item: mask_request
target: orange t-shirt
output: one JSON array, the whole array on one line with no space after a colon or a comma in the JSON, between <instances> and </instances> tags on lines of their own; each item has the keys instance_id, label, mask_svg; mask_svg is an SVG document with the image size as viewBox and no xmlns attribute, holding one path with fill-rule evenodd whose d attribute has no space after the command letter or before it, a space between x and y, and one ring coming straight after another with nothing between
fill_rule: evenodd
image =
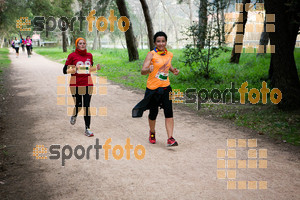
<instances>
[{"instance_id":1,"label":"orange t-shirt","mask_svg":"<svg viewBox=\"0 0 300 200\"><path fill-rule=\"evenodd\" d=\"M153 57L151 61L152 62L154 67L152 72L149 74L147 82L147 88L154 90L158 88L159 87L166 87L170 85L169 76L169 69L171 65L171 60L172 62L173 55L171 52L167 51L167 54L162 56L158 54L153 50L150 52L153 56Z\"/></svg>"}]
</instances>

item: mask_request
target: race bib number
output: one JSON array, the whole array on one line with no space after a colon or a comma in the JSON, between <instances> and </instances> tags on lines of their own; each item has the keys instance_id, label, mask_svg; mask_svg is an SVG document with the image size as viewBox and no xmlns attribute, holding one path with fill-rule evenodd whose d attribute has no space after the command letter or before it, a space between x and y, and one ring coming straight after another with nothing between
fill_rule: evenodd
<instances>
[{"instance_id":1,"label":"race bib number","mask_svg":"<svg viewBox=\"0 0 300 200\"><path fill-rule=\"evenodd\" d=\"M90 61L84 61L86 62L79 61L78 63L77 61L77 66L79 66L79 69L77 71L78 74L90 74L90 71L92 67L91 68L91 64Z\"/></svg>"},{"instance_id":2,"label":"race bib number","mask_svg":"<svg viewBox=\"0 0 300 200\"><path fill-rule=\"evenodd\" d=\"M158 72L155 77L163 81L166 81L168 77L169 74L168 73Z\"/></svg>"},{"instance_id":3,"label":"race bib number","mask_svg":"<svg viewBox=\"0 0 300 200\"><path fill-rule=\"evenodd\" d=\"M90 72L90 65L79 65L79 69L77 71L78 74L89 74Z\"/></svg>"}]
</instances>

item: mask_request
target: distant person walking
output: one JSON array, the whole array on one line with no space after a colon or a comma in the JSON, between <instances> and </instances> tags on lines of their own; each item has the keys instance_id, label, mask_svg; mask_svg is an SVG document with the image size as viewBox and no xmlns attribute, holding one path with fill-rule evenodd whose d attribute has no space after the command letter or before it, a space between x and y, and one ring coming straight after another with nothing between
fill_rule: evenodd
<instances>
[{"instance_id":1,"label":"distant person walking","mask_svg":"<svg viewBox=\"0 0 300 200\"><path fill-rule=\"evenodd\" d=\"M18 59L19 55L19 52L20 42L17 38L16 36L15 39L13 42L15 51L16 51L16 56Z\"/></svg>"},{"instance_id":2,"label":"distant person walking","mask_svg":"<svg viewBox=\"0 0 300 200\"><path fill-rule=\"evenodd\" d=\"M22 38L21 36L20 43L22 47L22 51L25 52L25 39L24 41L23 37Z\"/></svg>"},{"instance_id":3,"label":"distant person walking","mask_svg":"<svg viewBox=\"0 0 300 200\"><path fill-rule=\"evenodd\" d=\"M33 45L31 43L30 49L31 47L30 51L30 55L32 55L33 49ZM29 38L31 41L33 40L29 37Z\"/></svg>"},{"instance_id":4,"label":"distant person walking","mask_svg":"<svg viewBox=\"0 0 300 200\"><path fill-rule=\"evenodd\" d=\"M14 46L14 39L12 38L11 42L11 46L14 50L15 47Z\"/></svg>"},{"instance_id":5,"label":"distant person walking","mask_svg":"<svg viewBox=\"0 0 300 200\"><path fill-rule=\"evenodd\" d=\"M32 42L29 36L27 36L25 42L27 52L28 56L28 58L30 58L32 46Z\"/></svg>"}]
</instances>

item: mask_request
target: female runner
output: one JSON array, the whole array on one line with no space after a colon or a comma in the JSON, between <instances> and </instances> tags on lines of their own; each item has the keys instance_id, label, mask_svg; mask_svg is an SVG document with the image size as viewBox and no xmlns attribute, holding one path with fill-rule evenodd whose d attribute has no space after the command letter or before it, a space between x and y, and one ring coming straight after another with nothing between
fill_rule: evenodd
<instances>
[{"instance_id":1,"label":"female runner","mask_svg":"<svg viewBox=\"0 0 300 200\"><path fill-rule=\"evenodd\" d=\"M18 59L19 55L19 50L20 42L17 38L16 36L14 42L13 40L14 44L14 47L16 51L16 56Z\"/></svg>"},{"instance_id":2,"label":"female runner","mask_svg":"<svg viewBox=\"0 0 300 200\"><path fill-rule=\"evenodd\" d=\"M89 114L89 110L92 93L93 87L90 71L87 73L80 73L80 67L85 66L93 66L93 57L91 53L87 53L86 46L86 42L84 38L79 38L75 41L76 51L68 55L63 71L64 74L71 73L70 85L71 91L75 102L75 106L73 112L70 122L73 126L75 124L78 113L81 109L81 107L85 107L85 113L84 117L85 125L85 135L89 137L94 136L94 135L90 129L91 116ZM101 68L98 63L95 70L100 70Z\"/></svg>"},{"instance_id":3,"label":"female runner","mask_svg":"<svg viewBox=\"0 0 300 200\"><path fill-rule=\"evenodd\" d=\"M149 132L149 142L155 145L156 141L156 132L155 130L156 118L158 114L158 107L164 108L165 123L167 134L168 135L167 146L178 146L177 141L173 137L174 121L173 117L172 102L169 98L169 94L172 90L169 79L169 70L175 75L179 75L179 69L173 68L171 62L174 55L166 49L167 41L167 35L163 32L157 32L154 36L155 49L148 53L143 64L141 72L142 75L146 75L149 74L147 82L147 86L144 99L135 106L132 112L132 117L141 117L144 111L150 109L148 119L150 131Z\"/></svg>"},{"instance_id":4,"label":"female runner","mask_svg":"<svg viewBox=\"0 0 300 200\"><path fill-rule=\"evenodd\" d=\"M25 42L26 47L28 56L28 59L30 57L32 48L32 42L29 36L27 36Z\"/></svg>"}]
</instances>

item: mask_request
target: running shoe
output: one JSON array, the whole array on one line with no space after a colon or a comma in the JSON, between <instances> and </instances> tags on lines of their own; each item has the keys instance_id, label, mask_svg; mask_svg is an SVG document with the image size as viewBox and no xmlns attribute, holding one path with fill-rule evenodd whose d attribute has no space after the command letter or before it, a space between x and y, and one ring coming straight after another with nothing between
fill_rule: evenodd
<instances>
[{"instance_id":1,"label":"running shoe","mask_svg":"<svg viewBox=\"0 0 300 200\"><path fill-rule=\"evenodd\" d=\"M149 133L149 142L153 144L157 143L156 142L155 135L155 133L152 133L150 130Z\"/></svg>"},{"instance_id":2,"label":"running shoe","mask_svg":"<svg viewBox=\"0 0 300 200\"><path fill-rule=\"evenodd\" d=\"M176 140L172 137L168 139L167 142L167 146L169 147L174 146L178 146L178 144Z\"/></svg>"},{"instance_id":3,"label":"running shoe","mask_svg":"<svg viewBox=\"0 0 300 200\"><path fill-rule=\"evenodd\" d=\"M74 125L76 122L76 116L72 116L70 120L71 125Z\"/></svg>"},{"instance_id":4,"label":"running shoe","mask_svg":"<svg viewBox=\"0 0 300 200\"><path fill-rule=\"evenodd\" d=\"M91 132L91 130L90 129L86 129L85 134L86 136L91 137L95 135Z\"/></svg>"}]
</instances>

